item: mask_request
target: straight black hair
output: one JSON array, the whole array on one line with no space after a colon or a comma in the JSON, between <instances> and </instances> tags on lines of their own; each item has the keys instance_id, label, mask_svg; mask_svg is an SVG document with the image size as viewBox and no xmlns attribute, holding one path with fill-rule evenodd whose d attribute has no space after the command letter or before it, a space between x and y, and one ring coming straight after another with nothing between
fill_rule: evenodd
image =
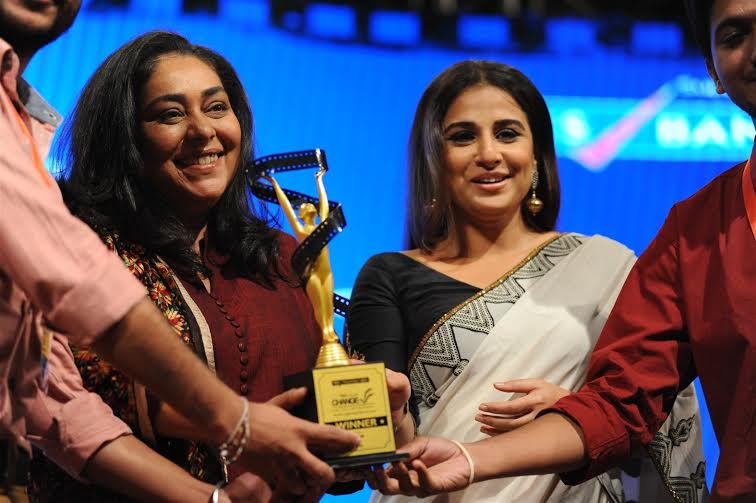
<instances>
[{"instance_id":1,"label":"straight black hair","mask_svg":"<svg viewBox=\"0 0 756 503\"><path fill-rule=\"evenodd\" d=\"M409 206L407 227L409 234L409 247L429 252L439 243L448 237L454 228L453 213L443 176L444 164L443 121L450 107L459 95L472 86L484 84L494 86L510 94L526 114L533 136L533 144L539 179L536 195L544 202L544 210L533 216L526 208L527 197L522 203L522 214L527 227L537 231L549 231L555 228L560 206L560 190L551 119L544 99L533 83L520 71L510 66L496 62L468 60L452 65L434 79L423 94L417 107L409 141Z\"/></svg>"}]
</instances>

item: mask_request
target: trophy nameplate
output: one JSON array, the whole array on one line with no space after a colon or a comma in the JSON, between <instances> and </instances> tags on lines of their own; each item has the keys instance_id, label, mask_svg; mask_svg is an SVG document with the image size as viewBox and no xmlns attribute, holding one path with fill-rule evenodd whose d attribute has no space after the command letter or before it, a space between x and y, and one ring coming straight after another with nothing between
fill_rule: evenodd
<instances>
[{"instance_id":1,"label":"trophy nameplate","mask_svg":"<svg viewBox=\"0 0 756 503\"><path fill-rule=\"evenodd\" d=\"M385 463L406 457L395 453L394 433L385 379L385 368L383 363L367 363L358 365L343 365L331 367L317 368L285 378L285 388L304 386L308 387L308 394L297 415L318 423L332 425L357 433L362 439L361 444L354 450L335 456L324 456L325 461L337 468Z\"/></svg>"}]
</instances>

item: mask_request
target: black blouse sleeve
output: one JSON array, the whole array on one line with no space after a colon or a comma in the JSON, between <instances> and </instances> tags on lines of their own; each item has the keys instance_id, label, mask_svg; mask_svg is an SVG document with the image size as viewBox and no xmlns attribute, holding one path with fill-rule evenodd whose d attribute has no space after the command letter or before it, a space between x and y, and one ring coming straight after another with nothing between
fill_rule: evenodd
<instances>
[{"instance_id":1,"label":"black blouse sleeve","mask_svg":"<svg viewBox=\"0 0 756 503\"><path fill-rule=\"evenodd\" d=\"M354 286L347 320L349 344L352 351L362 356L368 361L383 361L387 368L407 374L407 352L408 344L394 280L385 254L375 256L368 260L361 270Z\"/></svg>"}]
</instances>

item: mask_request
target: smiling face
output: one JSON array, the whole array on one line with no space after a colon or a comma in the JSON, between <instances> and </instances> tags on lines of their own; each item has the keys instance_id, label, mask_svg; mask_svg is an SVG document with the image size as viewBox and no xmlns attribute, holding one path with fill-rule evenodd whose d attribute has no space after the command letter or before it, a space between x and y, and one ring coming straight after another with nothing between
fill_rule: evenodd
<instances>
[{"instance_id":1,"label":"smiling face","mask_svg":"<svg viewBox=\"0 0 756 503\"><path fill-rule=\"evenodd\" d=\"M466 219L474 221L495 221L522 218L521 205L529 191L535 166L533 137L525 112L509 94L498 87L484 84L471 87L461 93L451 105L443 122L445 177L453 207L464 215Z\"/></svg>"},{"instance_id":2,"label":"smiling face","mask_svg":"<svg viewBox=\"0 0 756 503\"><path fill-rule=\"evenodd\" d=\"M159 59L152 74L143 87L140 102L140 117L143 135L141 152L145 168L144 178L164 196L177 215L187 223L193 224L204 219L226 190L239 165L241 137L240 125L217 73L207 63L193 56L167 55Z\"/></svg>"},{"instance_id":3,"label":"smiling face","mask_svg":"<svg viewBox=\"0 0 756 503\"><path fill-rule=\"evenodd\" d=\"M756 3L752 0L716 0L712 7L710 28L711 32L711 45L712 59L707 61L707 67L716 84L718 93L727 93L733 102L749 114L753 119L756 115Z\"/></svg>"}]
</instances>

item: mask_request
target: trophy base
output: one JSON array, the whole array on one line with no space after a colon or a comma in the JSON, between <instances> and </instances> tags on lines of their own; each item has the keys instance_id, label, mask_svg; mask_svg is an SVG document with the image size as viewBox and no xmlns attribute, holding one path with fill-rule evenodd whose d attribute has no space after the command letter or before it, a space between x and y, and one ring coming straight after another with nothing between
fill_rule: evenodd
<instances>
[{"instance_id":1,"label":"trophy base","mask_svg":"<svg viewBox=\"0 0 756 503\"><path fill-rule=\"evenodd\" d=\"M395 453L386 453L347 457L326 459L325 462L329 464L334 470L360 467L365 466L383 465L384 464L409 459L409 454L405 453Z\"/></svg>"},{"instance_id":2,"label":"trophy base","mask_svg":"<svg viewBox=\"0 0 756 503\"><path fill-rule=\"evenodd\" d=\"M329 424L357 433L362 439L361 445L347 453L320 456L324 461L335 468L339 468L378 465L407 458L407 454L397 454L394 439L394 435L385 377L385 368L383 363L368 363L356 365L348 365L313 369L293 375L284 378L284 387L288 389L303 386L309 389L303 403L292 411L293 415L322 424Z\"/></svg>"}]
</instances>

